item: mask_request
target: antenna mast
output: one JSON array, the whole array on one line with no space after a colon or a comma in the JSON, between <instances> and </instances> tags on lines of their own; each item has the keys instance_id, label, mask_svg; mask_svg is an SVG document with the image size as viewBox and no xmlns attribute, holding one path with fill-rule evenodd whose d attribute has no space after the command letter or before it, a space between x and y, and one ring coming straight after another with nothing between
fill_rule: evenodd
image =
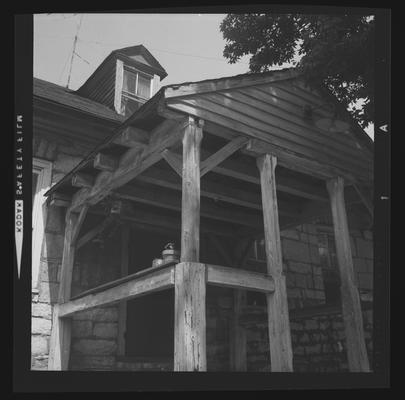
<instances>
[{"instance_id":1,"label":"antenna mast","mask_svg":"<svg viewBox=\"0 0 405 400\"><path fill-rule=\"evenodd\" d=\"M77 43L78 35L82 22L83 17L83 13L80 17L79 23L78 24L77 29L74 40L73 45L72 53L71 57L69 70L68 79L66 87L69 88L70 81L72 68L73 62L74 57Z\"/></svg>"}]
</instances>

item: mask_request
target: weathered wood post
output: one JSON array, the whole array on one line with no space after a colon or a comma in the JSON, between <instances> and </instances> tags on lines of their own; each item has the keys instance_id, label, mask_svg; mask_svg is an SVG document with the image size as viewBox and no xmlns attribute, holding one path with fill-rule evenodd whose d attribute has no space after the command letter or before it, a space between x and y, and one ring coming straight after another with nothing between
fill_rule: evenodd
<instances>
[{"instance_id":1,"label":"weathered wood post","mask_svg":"<svg viewBox=\"0 0 405 400\"><path fill-rule=\"evenodd\" d=\"M48 370L67 370L69 361L71 330L71 318L59 318L58 311L58 304L55 303L53 310L52 329L51 333L48 366ZM61 276L59 286L58 303L63 303L70 300L72 276L74 261L74 248L72 244L73 235L73 231L78 219L78 215L67 210L65 222L65 229L64 244L61 269Z\"/></svg>"},{"instance_id":2,"label":"weathered wood post","mask_svg":"<svg viewBox=\"0 0 405 400\"><path fill-rule=\"evenodd\" d=\"M125 337L126 330L127 310L127 301L121 301L119 305L118 318L118 331L117 346L118 344L117 354L123 356L125 355L126 342ZM129 251L129 244L130 230L128 225L123 225L121 233L121 276L125 276L128 275Z\"/></svg>"},{"instance_id":3,"label":"weathered wood post","mask_svg":"<svg viewBox=\"0 0 405 400\"><path fill-rule=\"evenodd\" d=\"M330 198L334 229L337 257L340 274L342 310L346 336L346 341L349 370L353 372L366 372L370 371L364 336L363 324L359 294L354 279L354 273L350 242L350 236L348 226L344 197L344 180L340 176L327 181L327 188Z\"/></svg>"},{"instance_id":4,"label":"weathered wood post","mask_svg":"<svg viewBox=\"0 0 405 400\"><path fill-rule=\"evenodd\" d=\"M200 221L200 150L203 122L197 122L190 118L189 123L185 129L183 139L182 199L181 263L176 265L175 274L175 296L174 371L206 371L206 308L205 304L206 294L206 270L205 265L199 263Z\"/></svg>"},{"instance_id":5,"label":"weathered wood post","mask_svg":"<svg viewBox=\"0 0 405 400\"><path fill-rule=\"evenodd\" d=\"M279 225L275 175L275 169L277 161L276 157L266 154L257 159L257 164L260 174L262 201L264 222L265 245L267 264L267 272L274 278L275 289L274 293L267 294L267 302L269 333L271 368L272 372L291 372L293 369L292 358L293 360L289 319L286 284L285 277L283 274L281 244Z\"/></svg>"},{"instance_id":6,"label":"weathered wood post","mask_svg":"<svg viewBox=\"0 0 405 400\"><path fill-rule=\"evenodd\" d=\"M230 366L232 371L247 371L247 338L245 326L241 326L240 321L241 316L247 304L247 291L240 289L233 289L233 312L230 329ZM249 251L254 241L253 239L249 238L236 243L235 255L233 264L239 268L243 268L249 255Z\"/></svg>"}]
</instances>

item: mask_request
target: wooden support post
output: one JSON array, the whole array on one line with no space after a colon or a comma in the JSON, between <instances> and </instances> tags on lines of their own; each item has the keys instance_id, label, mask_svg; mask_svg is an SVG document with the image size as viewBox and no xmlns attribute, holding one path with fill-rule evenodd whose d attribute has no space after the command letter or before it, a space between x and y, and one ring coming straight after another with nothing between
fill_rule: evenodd
<instances>
[{"instance_id":1,"label":"wooden support post","mask_svg":"<svg viewBox=\"0 0 405 400\"><path fill-rule=\"evenodd\" d=\"M196 123L192 119L189 124L185 129L183 139L183 166L182 189L182 224L181 247L181 262L199 262L199 256L200 217L200 146L202 138L202 122Z\"/></svg>"},{"instance_id":2,"label":"wooden support post","mask_svg":"<svg viewBox=\"0 0 405 400\"><path fill-rule=\"evenodd\" d=\"M247 349L246 345L247 341L246 336L246 328L240 325L239 320L243 310L246 305L247 297L247 290L233 290L233 313L231 322L230 339L230 363L232 371L247 371Z\"/></svg>"},{"instance_id":3,"label":"wooden support post","mask_svg":"<svg viewBox=\"0 0 405 400\"><path fill-rule=\"evenodd\" d=\"M207 371L206 350L206 269L205 264L184 262L176 265L175 272L175 332L174 355L174 371Z\"/></svg>"},{"instance_id":4,"label":"wooden support post","mask_svg":"<svg viewBox=\"0 0 405 400\"><path fill-rule=\"evenodd\" d=\"M267 264L267 272L274 278L275 289L274 293L267 294L267 301L271 368L272 372L290 372L293 370L291 337L289 320L287 296L286 283L282 268L282 258L278 211L275 176L275 169L277 161L276 157L266 154L257 159L257 164L260 174L264 223L265 245Z\"/></svg>"},{"instance_id":5,"label":"wooden support post","mask_svg":"<svg viewBox=\"0 0 405 400\"><path fill-rule=\"evenodd\" d=\"M350 242L350 236L348 226L347 217L344 199L344 180L340 177L331 179L327 183L327 188L330 197L336 247L337 258L340 272L341 288L342 310L346 336L346 341L349 370L353 372L368 372L370 371L364 336L362 315L359 294L354 281L354 273Z\"/></svg>"},{"instance_id":6,"label":"wooden support post","mask_svg":"<svg viewBox=\"0 0 405 400\"><path fill-rule=\"evenodd\" d=\"M119 307L118 322L118 350L117 354L123 356L125 355L125 347L126 343L125 336L126 329L127 311L127 301L120 301ZM122 233L121 240L121 276L125 276L128 275L129 251L129 238L130 230L128 225L123 225L121 233Z\"/></svg>"},{"instance_id":7,"label":"wooden support post","mask_svg":"<svg viewBox=\"0 0 405 400\"><path fill-rule=\"evenodd\" d=\"M59 306L55 304L53 312L53 322L50 343L50 349L48 363L48 370L67 370L69 362L71 330L71 318L59 318ZM74 255L75 249L72 241L74 233L78 228L77 223L79 219L79 214L70 212L68 208L66 215L66 220L64 244L61 272L61 278L59 288L58 303L60 304L69 301L71 293L71 289L72 275L74 263Z\"/></svg>"},{"instance_id":8,"label":"wooden support post","mask_svg":"<svg viewBox=\"0 0 405 400\"><path fill-rule=\"evenodd\" d=\"M230 366L232 371L247 371L247 343L246 328L239 323L242 312L247 303L247 291L242 289L237 290L233 290L233 312L230 329ZM237 244L235 250L235 257L234 265L243 268L248 256L249 250L253 242L251 239L243 239L242 242Z\"/></svg>"},{"instance_id":9,"label":"wooden support post","mask_svg":"<svg viewBox=\"0 0 405 400\"><path fill-rule=\"evenodd\" d=\"M206 294L206 269L204 264L199 264L200 218L200 146L202 138L202 123L196 123L190 118L189 124L185 130L183 140L182 220L181 253L181 263L176 265L175 276L175 316L174 349L174 371L206 371L207 367L206 358L206 308L205 304Z\"/></svg>"}]
</instances>

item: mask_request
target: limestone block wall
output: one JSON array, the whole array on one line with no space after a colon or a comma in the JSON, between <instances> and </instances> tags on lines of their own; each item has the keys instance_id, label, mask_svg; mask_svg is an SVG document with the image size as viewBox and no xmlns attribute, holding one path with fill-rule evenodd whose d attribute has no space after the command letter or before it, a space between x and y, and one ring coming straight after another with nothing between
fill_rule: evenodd
<instances>
[{"instance_id":1,"label":"limestone block wall","mask_svg":"<svg viewBox=\"0 0 405 400\"><path fill-rule=\"evenodd\" d=\"M48 362L53 304L57 301L60 277L60 273L63 249L65 222L64 210L57 207L49 207L44 215L45 221L45 230L41 253L39 271L38 287L33 289L32 293L31 344L31 369L36 370L46 370ZM51 139L36 133L33 140L33 157L52 162L52 185L58 181L75 166L90 149L82 144L68 141L56 136Z\"/></svg>"}]
</instances>

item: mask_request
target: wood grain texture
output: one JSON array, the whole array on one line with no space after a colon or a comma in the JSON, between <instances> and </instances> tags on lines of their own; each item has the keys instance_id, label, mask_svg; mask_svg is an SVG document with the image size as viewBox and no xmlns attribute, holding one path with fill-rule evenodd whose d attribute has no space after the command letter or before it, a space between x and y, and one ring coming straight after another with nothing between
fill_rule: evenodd
<instances>
[{"instance_id":1,"label":"wood grain texture","mask_svg":"<svg viewBox=\"0 0 405 400\"><path fill-rule=\"evenodd\" d=\"M247 345L246 328L240 325L240 317L246 304L247 294L246 290L233 290L233 313L231 321L230 336L230 367L232 371L247 371Z\"/></svg>"},{"instance_id":2,"label":"wood grain texture","mask_svg":"<svg viewBox=\"0 0 405 400\"><path fill-rule=\"evenodd\" d=\"M52 329L50 338L49 347L48 370L55 371L68 370L70 354L71 333L72 325L70 318L59 318L59 305L55 304L53 308Z\"/></svg>"},{"instance_id":3,"label":"wood grain texture","mask_svg":"<svg viewBox=\"0 0 405 400\"><path fill-rule=\"evenodd\" d=\"M241 289L267 293L274 291L274 285L272 277L268 275L251 271L215 265L207 264L207 282L212 285L237 289Z\"/></svg>"},{"instance_id":4,"label":"wood grain texture","mask_svg":"<svg viewBox=\"0 0 405 400\"><path fill-rule=\"evenodd\" d=\"M365 344L363 324L359 294L354 279L354 272L346 210L344 199L344 181L342 177L338 177L327 181L327 189L330 195L331 206L336 247L336 251L340 275L341 285L341 292L342 310L346 336L346 341L349 370L353 372L369 372L370 368Z\"/></svg>"},{"instance_id":5,"label":"wood grain texture","mask_svg":"<svg viewBox=\"0 0 405 400\"><path fill-rule=\"evenodd\" d=\"M162 152L163 157L166 161L181 178L182 176L182 171L183 163L181 157L179 157L174 153L167 149Z\"/></svg>"},{"instance_id":6,"label":"wood grain texture","mask_svg":"<svg viewBox=\"0 0 405 400\"><path fill-rule=\"evenodd\" d=\"M274 372L291 372L293 368L292 358L293 359L289 319L286 283L283 273L281 244L276 190L275 171L277 161L276 157L267 154L257 159L257 163L260 174L262 194L264 224L265 244L268 274L273 277L275 286L274 293L267 295L267 304L270 348L271 370Z\"/></svg>"},{"instance_id":7,"label":"wood grain texture","mask_svg":"<svg viewBox=\"0 0 405 400\"><path fill-rule=\"evenodd\" d=\"M122 94L123 82L124 70L123 61L117 59L116 64L116 74L114 98L114 107L116 112L120 114L121 110L121 98Z\"/></svg>"},{"instance_id":8,"label":"wood grain texture","mask_svg":"<svg viewBox=\"0 0 405 400\"><path fill-rule=\"evenodd\" d=\"M219 150L205 159L201 162L200 175L201 177L221 163L245 145L248 141L248 139L244 137L239 137L232 140Z\"/></svg>"},{"instance_id":9,"label":"wood grain texture","mask_svg":"<svg viewBox=\"0 0 405 400\"><path fill-rule=\"evenodd\" d=\"M181 255L180 260L183 262L199 262L200 219L200 147L203 134L201 125L191 120L184 132L183 141L182 199L182 212Z\"/></svg>"},{"instance_id":10,"label":"wood grain texture","mask_svg":"<svg viewBox=\"0 0 405 400\"><path fill-rule=\"evenodd\" d=\"M115 170L118 166L118 159L107 155L102 153L98 153L95 157L93 161L93 167L96 169L104 171L109 171L111 172Z\"/></svg>"},{"instance_id":11,"label":"wood grain texture","mask_svg":"<svg viewBox=\"0 0 405 400\"><path fill-rule=\"evenodd\" d=\"M205 264L183 262L175 266L175 312L174 353L174 371L207 371L206 346L206 269Z\"/></svg>"},{"instance_id":12,"label":"wood grain texture","mask_svg":"<svg viewBox=\"0 0 405 400\"><path fill-rule=\"evenodd\" d=\"M126 342L125 337L126 328L127 320L127 304L126 300L120 302L118 312L118 324L117 347L117 355L125 355ZM128 225L123 225L121 232L121 276L123 277L128 275L129 249L129 244L130 230Z\"/></svg>"},{"instance_id":13,"label":"wood grain texture","mask_svg":"<svg viewBox=\"0 0 405 400\"><path fill-rule=\"evenodd\" d=\"M61 304L69 301L71 294L71 287L75 250L72 240L73 234L76 228L79 217L76 213L72 213L67 210L65 221L65 232L61 271L61 277L59 285L58 301L58 305L54 306L52 325L48 365L48 370L67 370L69 366L71 330L71 319L60 319L59 306Z\"/></svg>"},{"instance_id":14,"label":"wood grain texture","mask_svg":"<svg viewBox=\"0 0 405 400\"><path fill-rule=\"evenodd\" d=\"M99 292L74 299L59 306L59 316L66 317L80 311L88 310L95 307L110 305L123 300L127 300L150 293L170 288L174 286L174 267L168 267L163 269L151 272L147 274L136 277L133 279L116 285Z\"/></svg>"},{"instance_id":15,"label":"wood grain texture","mask_svg":"<svg viewBox=\"0 0 405 400\"><path fill-rule=\"evenodd\" d=\"M74 210L84 204L94 205L110 193L114 189L124 185L162 158L161 152L179 141L183 133L184 124L189 123L187 121L183 124L179 123L173 126L169 132L162 130L162 124L166 129L167 125L165 121L152 132L151 141L148 146L143 149L133 148L129 149L120 159L119 167L114 172L102 171L97 175L94 185L90 188L83 188L73 195L71 209Z\"/></svg>"}]
</instances>

